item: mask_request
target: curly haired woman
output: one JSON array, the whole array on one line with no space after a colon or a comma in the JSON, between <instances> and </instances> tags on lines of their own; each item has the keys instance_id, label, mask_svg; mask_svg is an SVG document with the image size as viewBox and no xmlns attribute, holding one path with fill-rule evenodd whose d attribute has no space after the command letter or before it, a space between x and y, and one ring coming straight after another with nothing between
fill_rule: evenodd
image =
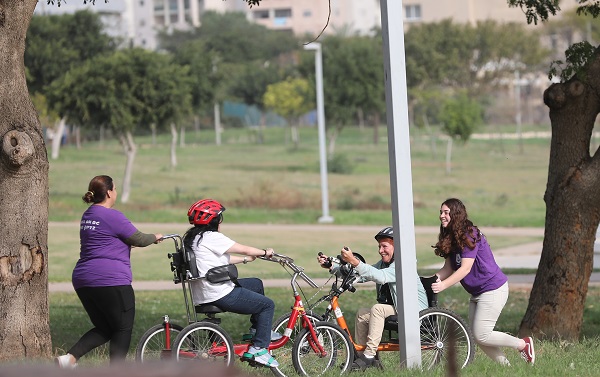
<instances>
[{"instance_id":1,"label":"curly haired woman","mask_svg":"<svg viewBox=\"0 0 600 377\"><path fill-rule=\"evenodd\" d=\"M467 292L471 294L469 306L469 322L479 347L493 360L505 365L510 364L501 347L508 347L518 350L525 361L532 364L536 361L532 337L520 339L505 333L494 330L495 325L507 301L509 292L507 278L495 261L492 251L483 233L469 220L466 208L460 200L455 198L450 198L443 202L440 209L440 231L437 244L434 246L436 255L446 258L444 265L436 274L439 280L431 286L434 292L438 293L459 282Z\"/></svg>"}]
</instances>

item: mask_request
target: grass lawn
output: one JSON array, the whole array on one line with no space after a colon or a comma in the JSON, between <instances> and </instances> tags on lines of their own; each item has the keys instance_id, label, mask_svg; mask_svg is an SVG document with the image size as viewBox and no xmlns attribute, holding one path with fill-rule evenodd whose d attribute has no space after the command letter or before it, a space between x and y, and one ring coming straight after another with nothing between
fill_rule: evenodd
<instances>
[{"instance_id":1,"label":"grass lawn","mask_svg":"<svg viewBox=\"0 0 600 377\"><path fill-rule=\"evenodd\" d=\"M168 135L159 136L155 145L148 136L135 137L139 149L134 163L130 201L126 204L118 203L117 207L135 222L186 223L185 214L190 204L202 197L210 197L220 200L227 208L225 215L227 223L314 223L321 214L321 193L317 131L312 128L301 128L301 144L297 150L286 142L287 129L268 129L264 144L253 143L247 130L225 130L222 146L215 146L212 131L190 132L186 133L186 146L177 148L177 167L170 167ZM415 129L410 131L415 225L438 225L439 204L447 198L455 195L464 201L474 221L481 226L543 227L545 208L543 197L546 183L549 139L525 139L523 152L516 140L471 140L466 144L453 146L451 174L446 174L445 143L438 135L425 134L422 130ZM328 179L330 211L337 224L382 226L391 223L389 168L386 138L382 137L378 144L372 143L372 129L348 127L343 130L336 143L336 158L329 164L346 173L329 173ZM106 174L114 177L120 190L123 179L125 157L119 144L111 139L103 143L85 143L80 150L68 145L62 148L59 158L50 162L50 221L78 221L85 207L81 199L93 175Z\"/></svg>"},{"instance_id":2,"label":"grass lawn","mask_svg":"<svg viewBox=\"0 0 600 377\"><path fill-rule=\"evenodd\" d=\"M561 341L553 342L536 340L536 364L532 367L523 362L516 351L505 350L512 364L512 368L502 367L493 363L478 349L474 363L460 372L464 376L581 376L598 376L597 357L600 345L599 333L600 329L600 288L592 287L589 291L585 310L581 341L576 343ZM51 329L55 353L60 354L70 347L90 326L88 318L74 293L51 293L50 298L50 311ZM164 314L169 314L172 322L186 324L185 308L181 291L137 291L136 295L137 307L136 319L130 354L133 357L136 344L145 330L155 324L160 323ZM498 330L514 334L516 333L527 304L529 290L513 290L497 325ZM354 314L359 307L370 306L374 300L374 293L373 289L359 288L356 293L345 293L340 300L346 320L353 331ZM445 376L444 370L422 372L401 370L396 367L398 355L390 353L384 361L386 370L382 372L369 370L365 374L369 376ZM440 306L449 308L466 318L467 314L468 296L461 288L455 287L442 294ZM222 326L231 334L234 341L239 341L249 325L248 317L228 313L222 315ZM288 311L292 302L291 291L287 288L266 288L266 294L276 302L275 318ZM105 348L101 348L80 360L82 366L105 364L107 360L107 352ZM236 365L253 374L271 376L271 371L245 368L245 364L236 361ZM304 289L308 301L318 291L310 289Z\"/></svg>"},{"instance_id":3,"label":"grass lawn","mask_svg":"<svg viewBox=\"0 0 600 377\"><path fill-rule=\"evenodd\" d=\"M372 130L347 126L337 140L335 164L341 173L328 174L330 212L336 222L321 232L301 225L315 224L322 211L316 128L300 129L301 144L297 150L291 147L286 129L268 129L263 145L256 142L256 135L247 130L227 129L223 135L223 145L215 146L213 131L187 132L185 146L177 149L177 167L169 166L169 137L161 134L154 145L150 136L137 136L138 153L134 165L130 202L116 204L143 232L184 233L188 226L185 216L188 206L199 198L210 197L220 200L227 208L222 230L238 242L263 247L273 247L276 251L292 256L312 277L324 276L315 262L317 251L336 256L343 246L348 246L371 262L377 258L373 236L379 228L391 224L387 141L384 136L374 145ZM453 149L451 174L446 173L445 144L440 135L412 129L411 139L414 221L417 226L438 226L439 204L453 195L464 201L474 222L482 227L543 227L545 212L543 199L548 169L549 139L524 139L522 149L518 141L500 138L470 141ZM112 175L121 190L125 158L120 146L112 139L102 143L85 143L81 149L70 146L63 147L59 159L50 161L49 280L55 282L69 281L79 250L78 221L86 206L81 200L90 179L99 174ZM474 364L461 371L462 376L597 376L597 357L600 344L600 288L592 287L588 293L581 339L578 343L536 341L537 361L533 368L522 362L515 351L506 350L513 367L503 368L493 363L479 351ZM90 327L89 321L74 293L50 293L50 321L55 355L64 352ZM167 313L174 322L186 323L182 294L178 291L137 291L137 310L131 355L140 336ZM134 280L168 280L172 277L166 255L172 251L172 244L166 243L132 251ZM527 307L528 290L514 290L496 328L514 334ZM356 309L373 304L373 290L359 289L355 294L346 293L341 302L347 320L352 328ZM436 234L416 234L417 265L420 273L425 274L425 266L442 261L433 255L430 245L435 244ZM366 376L444 376L444 370L422 372L397 368L396 356L388 355L385 372L368 370ZM453 288L443 294L441 305L466 316L468 297L461 288ZM240 274L271 278L284 278L289 276L277 265L263 262L257 274L255 264L240 267ZM224 313L222 325L237 341L248 327L248 317ZM494 249L541 240L537 237L489 235L488 239ZM277 304L276 318L290 309L290 288L268 288L267 293ZM102 348L81 360L82 366L106 364L106 350ZM253 374L271 375L270 371L243 369ZM290 228L272 227L268 224L293 224ZM306 289L307 302L317 293ZM247 228L235 227L239 223L257 224ZM529 130L544 131L548 128L531 126ZM476 132L499 132L496 128Z\"/></svg>"}]
</instances>

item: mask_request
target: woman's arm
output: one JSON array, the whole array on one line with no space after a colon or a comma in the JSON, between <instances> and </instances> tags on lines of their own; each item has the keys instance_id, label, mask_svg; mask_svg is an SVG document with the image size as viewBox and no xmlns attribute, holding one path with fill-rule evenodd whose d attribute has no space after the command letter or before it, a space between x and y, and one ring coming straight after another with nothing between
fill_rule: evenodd
<instances>
[{"instance_id":1,"label":"woman's arm","mask_svg":"<svg viewBox=\"0 0 600 377\"><path fill-rule=\"evenodd\" d=\"M453 272L449 258L446 258L443 266L436 274L439 280L444 280L452 274Z\"/></svg>"},{"instance_id":2,"label":"woman's arm","mask_svg":"<svg viewBox=\"0 0 600 377\"><path fill-rule=\"evenodd\" d=\"M470 272L476 258L462 258L461 267L455 271L450 276L443 280L432 284L432 289L435 294L441 292L447 288L450 287L459 282ZM449 263L447 259L447 263Z\"/></svg>"},{"instance_id":3,"label":"woman's arm","mask_svg":"<svg viewBox=\"0 0 600 377\"><path fill-rule=\"evenodd\" d=\"M226 253L231 254L239 254L237 255L230 255L230 262L234 264L239 263L244 263L244 257L246 262L250 262L254 261L258 257L262 257L271 258L275 251L271 248L263 249L259 249L254 247L241 244L236 243L227 250Z\"/></svg>"},{"instance_id":4,"label":"woman's arm","mask_svg":"<svg viewBox=\"0 0 600 377\"><path fill-rule=\"evenodd\" d=\"M128 245L138 247L145 247L151 244L160 242L159 240L164 236L161 234L149 234L143 233L138 230L131 236L123 241Z\"/></svg>"}]
</instances>

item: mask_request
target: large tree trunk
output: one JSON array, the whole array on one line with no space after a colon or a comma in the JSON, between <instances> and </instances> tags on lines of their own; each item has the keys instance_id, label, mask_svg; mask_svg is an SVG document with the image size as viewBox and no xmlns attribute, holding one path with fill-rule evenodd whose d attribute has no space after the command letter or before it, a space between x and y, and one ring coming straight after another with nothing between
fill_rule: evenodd
<instances>
[{"instance_id":1,"label":"large tree trunk","mask_svg":"<svg viewBox=\"0 0 600 377\"><path fill-rule=\"evenodd\" d=\"M547 187L544 198L546 205L545 234L542 253L527 310L521 324L520 335L531 334L541 337L575 340L579 338L583 317L584 304L593 263L593 247L596 229L600 220L600 153L597 149L590 157L590 143L595 119L600 110L600 50L596 50L595 56L586 68L584 82L574 79L562 84L554 84L545 91L544 100L550 111L552 134Z\"/></svg>"},{"instance_id":2,"label":"large tree trunk","mask_svg":"<svg viewBox=\"0 0 600 377\"><path fill-rule=\"evenodd\" d=\"M17 360L51 357L51 339L49 325L48 290L48 177L49 163L40 122L29 96L25 78L24 61L25 37L37 0L21 1L0 1L0 133L2 140L0 166L0 263L0 360Z\"/></svg>"},{"instance_id":3,"label":"large tree trunk","mask_svg":"<svg viewBox=\"0 0 600 377\"><path fill-rule=\"evenodd\" d=\"M126 164L120 198L121 196L121 203L126 203L128 202L131 190L131 180L133 168L133 164L136 156L137 148L133 139L133 137L130 131L126 131L125 134L120 134L120 140L125 152L126 156Z\"/></svg>"}]
</instances>

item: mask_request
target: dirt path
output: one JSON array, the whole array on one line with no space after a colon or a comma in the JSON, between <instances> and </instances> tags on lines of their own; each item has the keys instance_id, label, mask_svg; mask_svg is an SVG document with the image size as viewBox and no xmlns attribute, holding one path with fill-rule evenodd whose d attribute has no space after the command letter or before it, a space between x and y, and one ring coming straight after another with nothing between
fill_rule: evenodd
<instances>
[{"instance_id":1,"label":"dirt path","mask_svg":"<svg viewBox=\"0 0 600 377\"><path fill-rule=\"evenodd\" d=\"M542 250L542 242L538 241L494 250L495 259L502 268L537 268ZM266 224L226 224L229 229L243 229L248 231L257 230L264 230L266 226L273 231L282 230L307 231L311 232L356 231L375 233L379 230L381 226L365 226L322 224ZM493 228L487 227L485 233L489 235L508 236L543 236L544 228L515 228L497 227ZM134 281L133 285L135 290L180 290L181 286L169 281ZM530 288L535 277L532 273L523 275L509 275L509 284L515 288ZM70 282L61 282L59 283L49 283L49 292L74 292ZM264 283L266 287L285 287L290 285L289 279L265 279ZM185 229L187 224L159 224L153 223L151 224L137 224L142 228L150 225L167 229ZM435 234L439 231L439 227L424 227L416 226L415 233L421 234ZM590 280L590 285L600 285L600 273L593 273ZM78 225L71 223L50 223L54 226L62 226L71 227ZM316 283L321 286L326 283L328 279L315 279ZM425 267L432 268L439 267L439 264Z\"/></svg>"}]
</instances>

